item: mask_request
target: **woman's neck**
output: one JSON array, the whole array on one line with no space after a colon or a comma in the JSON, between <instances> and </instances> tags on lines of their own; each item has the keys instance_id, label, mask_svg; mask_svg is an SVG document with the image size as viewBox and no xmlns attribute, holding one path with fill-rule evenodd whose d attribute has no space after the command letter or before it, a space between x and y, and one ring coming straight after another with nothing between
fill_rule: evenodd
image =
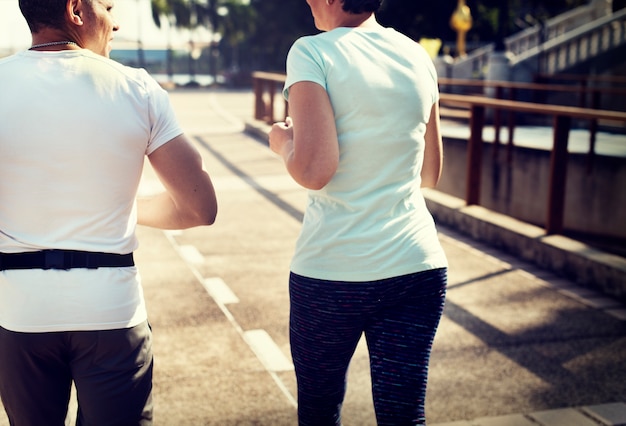
<instances>
[{"instance_id":1,"label":"woman's neck","mask_svg":"<svg viewBox=\"0 0 626 426\"><path fill-rule=\"evenodd\" d=\"M377 21L373 13L364 13L362 14L345 14L342 19L339 20L336 27L361 28L371 28L380 27L380 25Z\"/></svg>"}]
</instances>

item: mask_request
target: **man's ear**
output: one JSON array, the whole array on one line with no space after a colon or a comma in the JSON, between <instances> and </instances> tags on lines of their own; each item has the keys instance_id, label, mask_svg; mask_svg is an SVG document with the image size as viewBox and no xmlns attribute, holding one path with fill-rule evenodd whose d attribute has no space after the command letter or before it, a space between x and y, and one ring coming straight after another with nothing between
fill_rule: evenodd
<instances>
[{"instance_id":1,"label":"man's ear","mask_svg":"<svg viewBox=\"0 0 626 426\"><path fill-rule=\"evenodd\" d=\"M82 0L68 0L66 4L66 15L69 21L75 25L83 25L83 21L81 16L83 8L83 4Z\"/></svg>"}]
</instances>

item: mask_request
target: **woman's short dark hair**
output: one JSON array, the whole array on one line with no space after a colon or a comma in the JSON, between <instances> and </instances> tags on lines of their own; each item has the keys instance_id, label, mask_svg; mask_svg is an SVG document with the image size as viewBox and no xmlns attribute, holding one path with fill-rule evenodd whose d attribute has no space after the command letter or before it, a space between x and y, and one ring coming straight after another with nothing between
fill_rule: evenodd
<instances>
[{"instance_id":1,"label":"woman's short dark hair","mask_svg":"<svg viewBox=\"0 0 626 426\"><path fill-rule=\"evenodd\" d=\"M380 7L382 3L382 0L342 0L342 9L347 12L354 14L358 14L368 12L377 12Z\"/></svg>"},{"instance_id":2,"label":"woman's short dark hair","mask_svg":"<svg viewBox=\"0 0 626 426\"><path fill-rule=\"evenodd\" d=\"M62 28L64 24L64 17L67 0L19 0L19 6L22 14L26 20L31 32L35 33L45 27L58 28Z\"/></svg>"}]
</instances>

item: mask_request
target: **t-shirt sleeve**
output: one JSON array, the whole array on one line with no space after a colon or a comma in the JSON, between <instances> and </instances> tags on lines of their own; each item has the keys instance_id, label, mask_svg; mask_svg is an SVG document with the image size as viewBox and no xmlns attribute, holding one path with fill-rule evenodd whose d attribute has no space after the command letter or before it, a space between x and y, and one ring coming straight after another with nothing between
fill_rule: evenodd
<instances>
[{"instance_id":1,"label":"t-shirt sleeve","mask_svg":"<svg viewBox=\"0 0 626 426\"><path fill-rule=\"evenodd\" d=\"M326 74L323 59L313 44L310 37L304 37L297 40L290 49L287 58L287 74L283 92L284 99L288 100L289 94L289 89L293 84L303 81L310 81L318 84L326 89Z\"/></svg>"},{"instance_id":2,"label":"t-shirt sleeve","mask_svg":"<svg viewBox=\"0 0 626 426\"><path fill-rule=\"evenodd\" d=\"M432 104L439 102L440 98L440 94L439 89L437 72L434 63L430 57L431 56L427 56L427 65L431 76L433 80L433 84L434 90Z\"/></svg>"},{"instance_id":3,"label":"t-shirt sleeve","mask_svg":"<svg viewBox=\"0 0 626 426\"><path fill-rule=\"evenodd\" d=\"M183 131L177 120L170 101L169 94L151 77L147 75L147 88L149 92L150 135L150 137L146 151L147 156L163 145L183 133Z\"/></svg>"},{"instance_id":4,"label":"t-shirt sleeve","mask_svg":"<svg viewBox=\"0 0 626 426\"><path fill-rule=\"evenodd\" d=\"M437 103L439 100L438 78L436 68L434 63L430 56L424 48L417 42L416 45L420 59L425 65L432 80L433 93L432 96L432 104Z\"/></svg>"}]
</instances>

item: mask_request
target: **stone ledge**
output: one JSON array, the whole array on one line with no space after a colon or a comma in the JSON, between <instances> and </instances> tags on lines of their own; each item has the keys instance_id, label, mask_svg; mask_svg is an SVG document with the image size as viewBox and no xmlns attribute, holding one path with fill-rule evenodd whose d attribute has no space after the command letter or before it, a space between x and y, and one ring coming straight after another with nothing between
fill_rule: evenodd
<instances>
[{"instance_id":1,"label":"stone ledge","mask_svg":"<svg viewBox=\"0 0 626 426\"><path fill-rule=\"evenodd\" d=\"M429 189L424 190L427 204L436 221L472 238L489 244L569 279L585 287L591 288L626 302L626 258L601 251L578 241L559 235L547 235L543 229L499 213L494 212L480 206L466 206L463 200L435 190Z\"/></svg>"}]
</instances>

